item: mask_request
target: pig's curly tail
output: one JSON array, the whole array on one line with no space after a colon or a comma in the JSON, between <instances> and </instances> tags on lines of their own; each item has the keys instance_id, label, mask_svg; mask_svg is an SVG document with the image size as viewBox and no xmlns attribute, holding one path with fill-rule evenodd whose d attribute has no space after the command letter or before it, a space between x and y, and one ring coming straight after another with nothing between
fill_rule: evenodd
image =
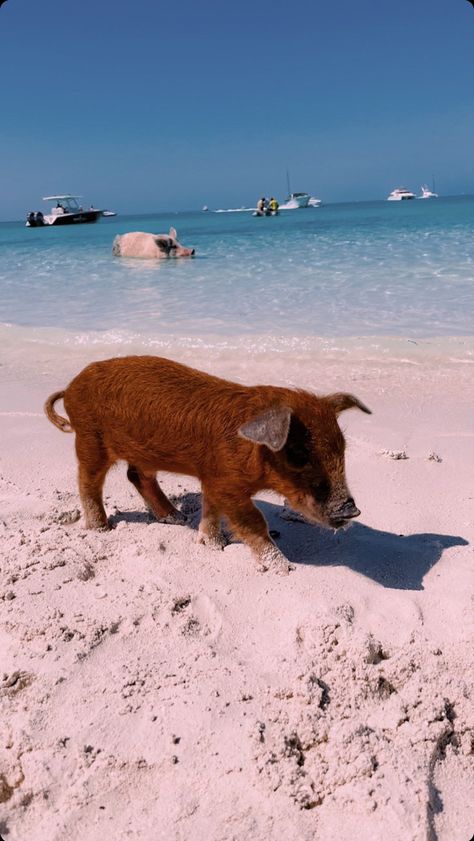
<instances>
[{"instance_id":1,"label":"pig's curly tail","mask_svg":"<svg viewBox=\"0 0 474 841\"><path fill-rule=\"evenodd\" d=\"M49 396L44 405L44 411L49 420L58 428L62 431L69 433L74 431L68 419L61 416L54 410L54 404L60 399L64 397L65 391L58 391Z\"/></svg>"}]
</instances>

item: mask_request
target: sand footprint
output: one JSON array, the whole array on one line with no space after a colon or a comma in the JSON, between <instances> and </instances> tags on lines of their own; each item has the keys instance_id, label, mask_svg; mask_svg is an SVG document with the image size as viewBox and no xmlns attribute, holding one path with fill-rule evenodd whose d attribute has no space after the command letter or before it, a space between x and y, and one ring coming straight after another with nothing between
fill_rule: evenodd
<instances>
[{"instance_id":1,"label":"sand footprint","mask_svg":"<svg viewBox=\"0 0 474 841\"><path fill-rule=\"evenodd\" d=\"M217 639L221 633L223 622L223 616L216 604L207 594L204 593L192 598L191 603L192 614L197 618L203 630L203 633L213 641Z\"/></svg>"}]
</instances>

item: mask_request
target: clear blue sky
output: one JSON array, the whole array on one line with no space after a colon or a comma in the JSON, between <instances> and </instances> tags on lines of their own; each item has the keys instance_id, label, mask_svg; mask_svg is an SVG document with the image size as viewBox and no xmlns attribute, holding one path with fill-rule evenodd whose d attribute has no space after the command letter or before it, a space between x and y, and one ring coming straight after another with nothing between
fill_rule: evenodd
<instances>
[{"instance_id":1,"label":"clear blue sky","mask_svg":"<svg viewBox=\"0 0 474 841\"><path fill-rule=\"evenodd\" d=\"M234 4L221 0L180 0L164 3L154 0L9 0L0 9L0 219L22 218L27 210L39 208L41 195L65 191L79 192L96 205L129 212L235 206L254 202L259 195L272 194L284 198L287 166L293 190L307 190L327 202L383 198L398 184L417 190L435 174L438 192L445 194L474 193L474 8L465 0L290 0L242 0Z\"/></svg>"}]
</instances>

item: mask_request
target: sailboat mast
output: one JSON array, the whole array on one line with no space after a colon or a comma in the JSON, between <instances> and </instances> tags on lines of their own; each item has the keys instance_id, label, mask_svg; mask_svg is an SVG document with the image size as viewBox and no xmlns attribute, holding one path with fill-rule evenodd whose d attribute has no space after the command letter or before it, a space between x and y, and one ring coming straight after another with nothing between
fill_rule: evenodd
<instances>
[{"instance_id":1,"label":"sailboat mast","mask_svg":"<svg viewBox=\"0 0 474 841\"><path fill-rule=\"evenodd\" d=\"M291 194L290 183L289 172L287 167L286 171L287 187L287 191L289 197Z\"/></svg>"}]
</instances>

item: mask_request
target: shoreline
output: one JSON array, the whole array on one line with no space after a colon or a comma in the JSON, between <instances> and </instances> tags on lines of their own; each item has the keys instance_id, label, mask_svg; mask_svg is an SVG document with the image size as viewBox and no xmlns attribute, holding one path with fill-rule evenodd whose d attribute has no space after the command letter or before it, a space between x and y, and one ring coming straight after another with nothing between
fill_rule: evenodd
<instances>
[{"instance_id":1,"label":"shoreline","mask_svg":"<svg viewBox=\"0 0 474 841\"><path fill-rule=\"evenodd\" d=\"M408 359L411 353L414 362L440 358L457 362L474 362L474 334L420 336L381 334L361 334L324 336L309 334L258 332L242 334L230 332L226 334L212 332L195 334L137 331L120 329L90 330L74 330L60 327L44 326L26 326L0 322L0 343L7 352L30 346L59 349L91 353L117 350L117 356L131 353L160 352L168 349L177 351L196 350L219 352L239 351L245 354L262 353L291 354L296 353L317 354L337 358L350 354L360 361L372 361L384 357L394 361L402 361L404 356Z\"/></svg>"},{"instance_id":2,"label":"shoreline","mask_svg":"<svg viewBox=\"0 0 474 841\"><path fill-rule=\"evenodd\" d=\"M246 340L233 344L192 343L185 338L150 346L85 340L82 334L1 327L4 350L0 371L1 497L0 547L6 560L2 569L0 638L3 653L0 710L7 727L0 749L0 833L14 841L33 836L51 841L129 837L138 841L233 838L339 841L464 840L472 833L474 795L471 771L474 752L473 689L467 677L472 666L472 445L472 337L412 342L402 339L308 340L288 346ZM233 542L219 553L194 541L200 511L197 481L164 473L162 486L192 518L190 529L153 522L119 464L106 478L106 508L114 528L109 534L86 532L75 518L79 508L73 436L61 434L43 417L42 402L90 361L113 355L120 352L157 352L237 381L283 383L318 391L351 390L374 411L373 416L347 411L340 419L347 438L347 480L363 515L348 531L335 534L287 518L280 498L263 493L258 501L283 551L297 568L286 578L256 572L246 546Z\"/></svg>"}]
</instances>

